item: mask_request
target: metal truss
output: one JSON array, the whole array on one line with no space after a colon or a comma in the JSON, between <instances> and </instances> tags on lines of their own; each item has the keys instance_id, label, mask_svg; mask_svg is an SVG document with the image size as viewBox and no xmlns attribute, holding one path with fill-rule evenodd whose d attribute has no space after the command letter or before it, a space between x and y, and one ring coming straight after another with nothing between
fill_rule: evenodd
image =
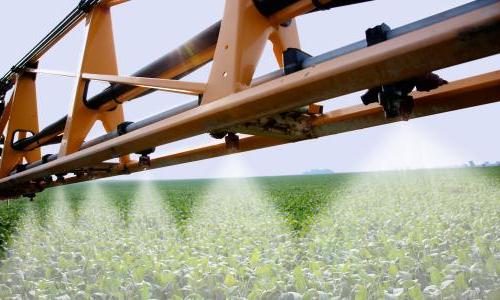
<instances>
[{"instance_id":1,"label":"metal truss","mask_svg":"<svg viewBox=\"0 0 500 300\"><path fill-rule=\"evenodd\" d=\"M34 195L46 188L137 172L311 139L485 104L500 101L500 75L498 71L448 83L431 72L436 70L496 54L500 51L500 2L492 0L479 0L395 29L383 24L367 30L365 40L313 57L301 50L295 18L308 13L366 1L290 0L227 0L223 20L210 27L183 45L130 76L118 75L110 8L128 1L84 1L43 40L0 80L0 93L3 106L0 122L0 132L5 133L0 169L0 199ZM36 77L40 73L74 78L74 90L68 115L40 130L38 122L36 87ZM75 26L85 19L86 35L78 69L73 73L38 69L38 62L47 51ZM125 122L123 110L126 103L154 91L172 92L197 96L195 101L137 122ZM226 142L151 158L155 147L195 136L207 133ZM363 97L363 104L326 112L316 103L366 89L370 90ZM271 41L280 70L255 79L254 73L267 41ZM188 82L180 79L213 60L208 82ZM86 97L90 81L110 82L110 87L92 97ZM92 140L85 140L95 121L101 121L107 134ZM59 144L59 153L42 155L42 147ZM8 103L3 100L10 87L14 90ZM140 154L138 162L130 158L133 153ZM252 135L240 139L238 134ZM118 157L118 162L108 162Z\"/></svg>"}]
</instances>

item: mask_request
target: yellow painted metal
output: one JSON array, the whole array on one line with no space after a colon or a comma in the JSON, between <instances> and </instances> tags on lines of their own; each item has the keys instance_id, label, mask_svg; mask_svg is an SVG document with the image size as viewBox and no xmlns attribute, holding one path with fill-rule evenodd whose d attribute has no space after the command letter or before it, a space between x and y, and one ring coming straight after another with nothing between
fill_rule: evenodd
<instances>
[{"instance_id":1,"label":"yellow painted metal","mask_svg":"<svg viewBox=\"0 0 500 300\"><path fill-rule=\"evenodd\" d=\"M29 73L44 74L60 76L67 77L76 77L76 74L71 72L56 70L38 69L32 68L28 68L24 70L25 73Z\"/></svg>"},{"instance_id":2,"label":"yellow painted metal","mask_svg":"<svg viewBox=\"0 0 500 300\"><path fill-rule=\"evenodd\" d=\"M283 64L281 56L283 49L300 47L296 24L292 22L289 26L273 25L268 19L258 12L252 0L241 0L237 1L227 0L222 24L215 52L213 64L205 93L202 100L203 105L246 89L250 87L254 73L267 41L271 40L274 45L274 49L280 65Z\"/></svg>"},{"instance_id":3,"label":"yellow painted metal","mask_svg":"<svg viewBox=\"0 0 500 300\"><path fill-rule=\"evenodd\" d=\"M206 84L204 83L183 81L167 79L151 78L127 76L119 76L83 73L81 78L92 80L102 81L112 83L118 83L141 87L149 89L153 89L177 93L192 95L198 95L203 94L206 88Z\"/></svg>"},{"instance_id":4,"label":"yellow painted metal","mask_svg":"<svg viewBox=\"0 0 500 300\"><path fill-rule=\"evenodd\" d=\"M60 157L79 151L82 143L97 120L101 121L106 131L109 132L116 130L117 126L124 121L123 107L117 104L111 109L98 111L92 110L86 107L83 100L85 92L85 79L81 77L83 73L94 73L115 75L118 74L110 9L106 7L100 6L94 9L87 19L86 24L86 29L85 42L80 64L78 71L73 94L73 103L69 113L59 153ZM128 156L123 156L120 161L124 163L129 161Z\"/></svg>"},{"instance_id":5,"label":"yellow painted metal","mask_svg":"<svg viewBox=\"0 0 500 300\"><path fill-rule=\"evenodd\" d=\"M377 104L366 105L358 105L337 109L316 118L312 123L312 135L281 139L264 136L253 136L240 139L238 150L228 149L224 143L188 149L152 159L150 166L146 167L149 170L239 153L297 142L298 141L346 132L359 129L382 125L399 121L399 119L386 119L382 107ZM456 81L441 87L431 93L414 93L415 99L415 112L411 118L417 118L500 101L500 72L496 71ZM92 173L83 177L74 177L62 182L54 182L50 186L56 186L127 174L145 171L145 167L134 161L125 166L121 165L114 165L109 172ZM98 163L95 168L100 168Z\"/></svg>"},{"instance_id":6,"label":"yellow painted metal","mask_svg":"<svg viewBox=\"0 0 500 300\"><path fill-rule=\"evenodd\" d=\"M273 43L273 51L275 55L277 61L280 67L284 69L283 52L289 48L295 48L300 49L300 43L298 33L297 25L295 20L291 20L287 27L281 26L277 26L277 30L273 30L269 36L269 40Z\"/></svg>"},{"instance_id":7,"label":"yellow painted metal","mask_svg":"<svg viewBox=\"0 0 500 300\"><path fill-rule=\"evenodd\" d=\"M252 84L252 78L266 42L271 40L278 63L283 66L282 52L289 47L301 48L294 18L313 9L312 0L300 0L267 19L258 13L251 0L227 0L224 17L217 45L162 73L160 78L173 78L214 58L214 62L208 83L188 87L185 82L164 81L158 79L118 76L109 6L125 2L121 0L108 0L97 6L87 18L85 44L79 67L75 75L75 87L72 106L68 118L58 159L0 180L0 194L9 194L14 189L54 174L87 170L89 179L122 174L127 171L134 172L143 167L125 157L112 171L98 176L92 174L92 168L111 158L212 131L223 130L257 118L285 112L319 101L417 76L438 69L497 53L500 46L495 35L500 16L500 5L496 3L488 6L409 33L381 44L353 52L284 77ZM80 146L95 122L100 119L108 133L124 120L122 107L118 103L151 88L159 88L204 91L203 104L207 104L80 151ZM413 118L498 101L499 88L497 73L446 86L430 93L416 94L416 103ZM330 112L310 121L311 129L302 135L279 141L268 137L254 137L240 141L240 151L246 151L306 139L389 123L395 120L386 120L380 106L357 106ZM4 177L24 158L30 162L40 159L40 150L18 153L9 147L15 131L21 129L37 132L35 78L27 72L44 73L30 68L18 81L13 98L9 103L11 110L6 148L0 167ZM89 110L83 103L85 83L88 79L118 82L141 86L127 93L115 102L107 103L98 110ZM221 144L151 160L152 168L234 153ZM72 76L68 73L51 71L55 75ZM0 125L6 123L3 116Z\"/></svg>"},{"instance_id":8,"label":"yellow painted metal","mask_svg":"<svg viewBox=\"0 0 500 300\"><path fill-rule=\"evenodd\" d=\"M455 17L448 20L368 48L353 52L284 77L273 80L244 91L230 95L218 100L107 141L21 173L0 180L0 192L43 176L65 172L96 164L115 157L187 138L214 130L219 130L264 116L275 114L313 103L365 89L394 82L406 78L411 78L427 72L497 53L500 48L495 31L487 30L463 38L465 32L473 28L491 28L491 24L497 24L500 17L500 4L493 4L476 11Z\"/></svg>"},{"instance_id":9,"label":"yellow painted metal","mask_svg":"<svg viewBox=\"0 0 500 300\"><path fill-rule=\"evenodd\" d=\"M23 163L24 158L29 164L41 159L41 151L39 148L31 151L22 152L13 149L11 143L15 137L19 139L27 137L27 131L33 134L38 133L39 129L37 107L37 99L36 92L35 77L31 75L26 75L18 77L12 99L9 103L10 107L10 117L8 123L8 127L1 161L0 162L0 178L8 176L13 169L19 164Z\"/></svg>"},{"instance_id":10,"label":"yellow painted metal","mask_svg":"<svg viewBox=\"0 0 500 300\"><path fill-rule=\"evenodd\" d=\"M161 74L158 78L163 79L171 79L197 68L211 61L214 55L215 47L211 47L204 51L187 59L182 63L176 66ZM148 88L143 88L139 87L131 90L119 96L116 100L121 103L134 99L148 90ZM107 103L100 108L107 109L113 106L113 103Z\"/></svg>"},{"instance_id":11,"label":"yellow painted metal","mask_svg":"<svg viewBox=\"0 0 500 300\"><path fill-rule=\"evenodd\" d=\"M12 100L13 96L11 96L11 99L7 104L3 113L0 118L0 135L2 135L3 134L9 120L10 116L11 109L12 105Z\"/></svg>"}]
</instances>

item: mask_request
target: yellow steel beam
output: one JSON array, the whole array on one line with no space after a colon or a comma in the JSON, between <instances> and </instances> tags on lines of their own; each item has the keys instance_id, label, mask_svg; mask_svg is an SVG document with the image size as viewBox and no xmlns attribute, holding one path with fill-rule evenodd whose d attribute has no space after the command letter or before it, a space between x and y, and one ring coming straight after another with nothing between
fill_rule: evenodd
<instances>
[{"instance_id":1,"label":"yellow steel beam","mask_svg":"<svg viewBox=\"0 0 500 300\"><path fill-rule=\"evenodd\" d=\"M270 115L367 88L381 85L421 75L431 71L500 52L500 42L497 37L500 20L500 3L496 3L477 10L407 34L380 44L348 54L304 70L226 97L203 106L92 147L63 157L39 167L0 180L0 189L4 190L10 187L52 174L92 165L127 153L138 152L153 146L175 141L213 130L227 128L237 124L263 116Z\"/></svg>"},{"instance_id":2,"label":"yellow steel beam","mask_svg":"<svg viewBox=\"0 0 500 300\"><path fill-rule=\"evenodd\" d=\"M125 166L121 165L110 166L109 171L105 172L91 172L86 176L69 178L62 182L58 181L49 185L50 187L87 181L95 179L104 178L181 164L260 149L277 146L318 137L341 133L353 130L387 124L398 121L385 118L382 108L375 103L368 106L357 105L332 111L315 119L312 126L311 134L304 135L299 139L280 139L263 136L255 136L244 138L240 140L238 149L228 149L224 143L191 149L156 158L151 160L151 165L147 168L135 162L131 162ZM415 93L415 110L412 117L417 118L500 101L500 72L497 71L453 82L430 93ZM36 191L36 185L27 185L24 193Z\"/></svg>"},{"instance_id":3,"label":"yellow steel beam","mask_svg":"<svg viewBox=\"0 0 500 300\"><path fill-rule=\"evenodd\" d=\"M85 81L82 77L82 73L94 73L117 74L118 70L117 66L113 33L111 14L109 7L99 6L92 10L87 19L85 35L84 48L81 57L73 94L73 102L69 112L58 156L62 157L78 151L89 132L97 120L101 121L106 131L109 132L114 131L118 125L124 122L124 116L123 107L115 103L114 109L107 111L95 111L86 107L83 98L86 92ZM121 157L121 162L128 162L129 158L125 155Z\"/></svg>"},{"instance_id":4,"label":"yellow steel beam","mask_svg":"<svg viewBox=\"0 0 500 300\"><path fill-rule=\"evenodd\" d=\"M396 122L398 120L385 118L382 108L375 103L368 106L359 105L338 109L320 116L313 121L311 132L301 137L295 137L288 139L280 139L263 136L255 136L241 139L238 149L227 149L226 144L219 144L196 148L156 158L151 160L151 165L147 168L135 162L131 162L125 166L117 164L106 172L91 173L81 177L73 177L62 182L49 183L49 187L82 182L95 179L104 178L126 174L191 162L249 151L266 148L329 135ZM489 73L457 81L441 87L431 93L415 93L415 109L412 118L417 118L500 101L500 71ZM0 192L0 198L14 197L24 193L37 191L37 184L26 184L21 187L21 193L14 189L9 193L4 191Z\"/></svg>"},{"instance_id":5,"label":"yellow steel beam","mask_svg":"<svg viewBox=\"0 0 500 300\"><path fill-rule=\"evenodd\" d=\"M31 75L24 75L17 78L12 98L9 104L8 118L9 117L8 125L2 157L0 161L0 177L8 176L11 171L26 158L27 162L32 163L41 159L41 149L34 149L33 151L19 152L14 150L11 142L17 139L26 138L28 133L35 134L39 131L37 107L37 98L35 82L35 77Z\"/></svg>"},{"instance_id":6,"label":"yellow steel beam","mask_svg":"<svg viewBox=\"0 0 500 300\"><path fill-rule=\"evenodd\" d=\"M105 75L97 74L83 73L82 78L84 79L102 81L112 83L118 83L130 85L145 88L191 95L198 95L203 94L206 88L206 84L204 83L183 81L166 79L125 76Z\"/></svg>"},{"instance_id":7,"label":"yellow steel beam","mask_svg":"<svg viewBox=\"0 0 500 300\"><path fill-rule=\"evenodd\" d=\"M0 135L2 135L6 127L9 120L11 111L12 103L13 96L11 96L11 100L6 104L4 111L0 118Z\"/></svg>"},{"instance_id":8,"label":"yellow steel beam","mask_svg":"<svg viewBox=\"0 0 500 300\"><path fill-rule=\"evenodd\" d=\"M65 71L55 70L28 68L27 68L23 71L27 73L39 74L43 74L60 76L67 77L73 77L71 78L78 76L74 73Z\"/></svg>"}]
</instances>

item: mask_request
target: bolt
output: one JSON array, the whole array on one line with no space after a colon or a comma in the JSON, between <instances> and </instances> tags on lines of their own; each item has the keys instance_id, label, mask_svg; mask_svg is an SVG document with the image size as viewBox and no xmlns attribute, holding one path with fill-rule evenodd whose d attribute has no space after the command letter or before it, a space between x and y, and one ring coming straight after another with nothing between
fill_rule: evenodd
<instances>
[{"instance_id":1,"label":"bolt","mask_svg":"<svg viewBox=\"0 0 500 300\"><path fill-rule=\"evenodd\" d=\"M151 165L151 160L149 156L145 154L142 154L139 158L139 166L146 167L150 167Z\"/></svg>"},{"instance_id":2,"label":"bolt","mask_svg":"<svg viewBox=\"0 0 500 300\"><path fill-rule=\"evenodd\" d=\"M239 136L234 133L228 133L226 137L225 136L226 149L235 151L239 150Z\"/></svg>"}]
</instances>

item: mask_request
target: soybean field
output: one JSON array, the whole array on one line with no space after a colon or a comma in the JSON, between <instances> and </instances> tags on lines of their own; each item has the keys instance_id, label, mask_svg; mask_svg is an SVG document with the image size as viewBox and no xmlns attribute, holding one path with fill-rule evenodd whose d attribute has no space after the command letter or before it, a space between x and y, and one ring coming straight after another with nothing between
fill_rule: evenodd
<instances>
[{"instance_id":1,"label":"soybean field","mask_svg":"<svg viewBox=\"0 0 500 300\"><path fill-rule=\"evenodd\" d=\"M381 299L500 299L500 167L347 174L206 180L168 181L107 181L64 187L45 191L32 202L23 199L0 203L0 299Z\"/></svg>"}]
</instances>

